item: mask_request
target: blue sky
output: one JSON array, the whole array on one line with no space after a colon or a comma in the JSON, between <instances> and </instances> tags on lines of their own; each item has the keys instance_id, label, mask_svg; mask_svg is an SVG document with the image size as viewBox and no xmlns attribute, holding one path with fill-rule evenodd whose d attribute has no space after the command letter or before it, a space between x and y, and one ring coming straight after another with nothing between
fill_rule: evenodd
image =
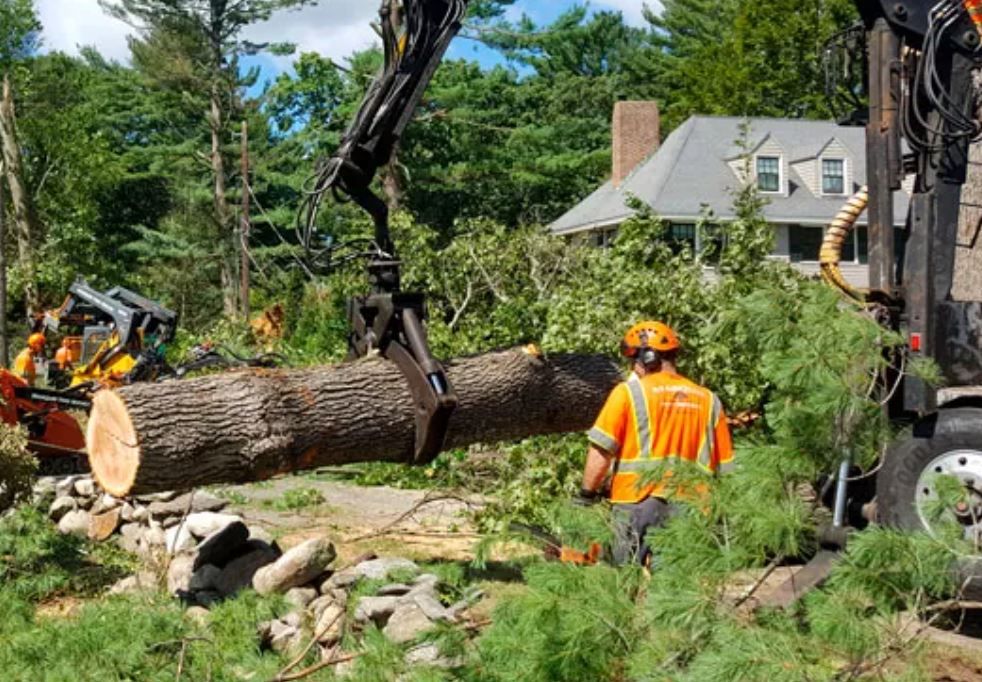
<instances>
[{"instance_id":1,"label":"blue sky","mask_svg":"<svg viewBox=\"0 0 982 682\"><path fill-rule=\"evenodd\" d=\"M296 43L301 51L315 51L339 61L354 51L365 48L375 40L370 23L377 14L378 0L319 0L316 6L293 12L281 12L270 21L251 28L246 37L256 41L288 41ZM93 45L108 57L124 61L128 59L127 36L134 31L131 27L105 15L98 6L98 0L36 0L40 18L44 27L43 41L46 49L77 53L80 46ZM546 23L577 2L573 0L518 0L510 11L512 19L526 14L538 23ZM641 9L646 0L590 0L589 5L592 10L615 9L622 11L630 23L642 24ZM493 62L495 58L492 52L477 45L474 41L458 40L451 48L450 57L476 59L486 64ZM264 80L290 68L291 59L260 57L253 62L262 67ZM647 0L648 4L657 7L657 0Z\"/></svg>"}]
</instances>

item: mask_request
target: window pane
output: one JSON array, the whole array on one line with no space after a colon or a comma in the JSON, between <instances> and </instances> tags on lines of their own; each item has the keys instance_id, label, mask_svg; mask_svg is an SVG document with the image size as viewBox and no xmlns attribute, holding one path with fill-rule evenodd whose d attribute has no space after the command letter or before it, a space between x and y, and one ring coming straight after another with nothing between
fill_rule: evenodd
<instances>
[{"instance_id":1,"label":"window pane","mask_svg":"<svg viewBox=\"0 0 982 682\"><path fill-rule=\"evenodd\" d=\"M789 226L790 258L791 262L812 261L818 261L821 243L823 238L823 229L818 227L806 227L798 225Z\"/></svg>"},{"instance_id":2,"label":"window pane","mask_svg":"<svg viewBox=\"0 0 982 682\"><path fill-rule=\"evenodd\" d=\"M780 162L778 157L771 157L759 156L756 161L758 186L761 191L775 192L779 191L780 173Z\"/></svg>"},{"instance_id":3,"label":"window pane","mask_svg":"<svg viewBox=\"0 0 982 682\"><path fill-rule=\"evenodd\" d=\"M823 193L832 194L845 194L844 171L844 161L840 159L826 159L822 161L822 189Z\"/></svg>"},{"instance_id":4,"label":"window pane","mask_svg":"<svg viewBox=\"0 0 982 682\"><path fill-rule=\"evenodd\" d=\"M695 224L671 224L669 228L667 236L673 252L680 253L683 249L687 249L694 254L696 247L696 228Z\"/></svg>"}]
</instances>

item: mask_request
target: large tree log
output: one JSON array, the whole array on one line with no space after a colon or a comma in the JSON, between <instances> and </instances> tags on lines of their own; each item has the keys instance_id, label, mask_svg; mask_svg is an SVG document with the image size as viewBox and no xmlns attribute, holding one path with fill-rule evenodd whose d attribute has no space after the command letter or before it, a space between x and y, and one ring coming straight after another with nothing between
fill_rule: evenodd
<instances>
[{"instance_id":1,"label":"large tree log","mask_svg":"<svg viewBox=\"0 0 982 682\"><path fill-rule=\"evenodd\" d=\"M409 461L414 443L414 413L406 381L392 363L378 358L330 367L269 371L249 370L188 380L135 385L96 394L87 430L87 445L93 474L105 490L117 496L196 487L207 484L256 481L282 473L331 465L368 461ZM603 356L559 355L545 359L531 351L515 350L456 360L446 366L461 403L451 418L446 448L587 429L611 388L621 379L616 364Z\"/></svg>"}]
</instances>

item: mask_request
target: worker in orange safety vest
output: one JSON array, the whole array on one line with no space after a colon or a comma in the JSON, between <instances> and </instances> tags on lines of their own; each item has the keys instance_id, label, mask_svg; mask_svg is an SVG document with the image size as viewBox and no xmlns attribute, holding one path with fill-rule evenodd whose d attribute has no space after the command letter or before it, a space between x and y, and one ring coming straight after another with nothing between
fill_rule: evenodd
<instances>
[{"instance_id":1,"label":"worker in orange safety vest","mask_svg":"<svg viewBox=\"0 0 982 682\"><path fill-rule=\"evenodd\" d=\"M34 386L37 375L37 370L35 362L35 356L43 356L46 341L44 334L35 332L28 337L27 346L16 357L14 362L13 369L14 373L21 377L30 385Z\"/></svg>"},{"instance_id":2,"label":"worker in orange safety vest","mask_svg":"<svg viewBox=\"0 0 982 682\"><path fill-rule=\"evenodd\" d=\"M623 338L620 352L634 364L629 378L613 389L588 436L590 442L579 501L588 505L599 498L610 470L609 499L614 508L616 538L613 558L616 564L633 560L646 563L651 555L645 541L646 531L664 524L678 509L674 502L683 498L691 500L706 493L707 487L696 485L685 491L682 483L672 486L670 480L678 464L690 465L714 476L729 469L733 463L731 435L722 403L713 392L678 374L675 361L682 345L674 331L662 322L644 321L632 326Z\"/></svg>"}]
</instances>

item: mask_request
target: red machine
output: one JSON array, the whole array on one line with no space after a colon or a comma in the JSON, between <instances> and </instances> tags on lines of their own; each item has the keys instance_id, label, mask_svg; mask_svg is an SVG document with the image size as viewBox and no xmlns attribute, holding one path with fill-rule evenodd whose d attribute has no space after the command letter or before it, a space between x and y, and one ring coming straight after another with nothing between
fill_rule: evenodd
<instances>
[{"instance_id":1,"label":"red machine","mask_svg":"<svg viewBox=\"0 0 982 682\"><path fill-rule=\"evenodd\" d=\"M0 407L0 419L10 425L22 424L28 432L30 450L36 454L40 462L40 473L44 475L56 475L76 473L87 469L87 460L85 456L85 438L78 420L66 410L88 411L90 403L86 397L75 393L34 388L25 381L8 370L0 369L0 393L4 402Z\"/></svg>"}]
</instances>

